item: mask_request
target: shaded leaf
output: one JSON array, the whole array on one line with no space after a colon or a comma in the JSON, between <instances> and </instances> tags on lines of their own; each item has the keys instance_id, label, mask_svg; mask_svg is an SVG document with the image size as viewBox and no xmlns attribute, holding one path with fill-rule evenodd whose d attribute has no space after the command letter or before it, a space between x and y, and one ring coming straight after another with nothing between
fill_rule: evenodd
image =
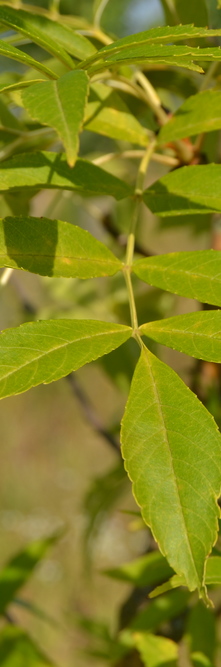
<instances>
[{"instance_id":1,"label":"shaded leaf","mask_svg":"<svg viewBox=\"0 0 221 667\"><path fill-rule=\"evenodd\" d=\"M148 144L148 136L145 129L131 113L126 105L118 94L107 86L98 82L97 84L92 84L90 98L86 109L86 113L84 123L88 130L119 140L129 141L144 146Z\"/></svg>"},{"instance_id":2,"label":"shaded leaf","mask_svg":"<svg viewBox=\"0 0 221 667\"><path fill-rule=\"evenodd\" d=\"M141 279L149 284L185 297L197 299L201 302L221 306L221 258L220 251L210 250L205 251L179 252L156 256L136 261L133 266L133 272Z\"/></svg>"},{"instance_id":3,"label":"shaded leaf","mask_svg":"<svg viewBox=\"0 0 221 667\"><path fill-rule=\"evenodd\" d=\"M32 118L52 127L56 130L63 143L66 150L68 165L73 167L75 163L79 147L79 140L78 136L82 128L85 108L87 100L89 85L89 81L85 71L77 70L65 74L56 81L37 83L25 89L22 93L22 102Z\"/></svg>"},{"instance_id":4,"label":"shaded leaf","mask_svg":"<svg viewBox=\"0 0 221 667\"><path fill-rule=\"evenodd\" d=\"M186 629L189 648L191 653L201 652L213 663L216 645L216 636L215 617L213 611L207 608L200 600L190 611L188 616Z\"/></svg>"},{"instance_id":5,"label":"shaded leaf","mask_svg":"<svg viewBox=\"0 0 221 667\"><path fill-rule=\"evenodd\" d=\"M158 582L165 579L169 576L172 570L166 560L159 551L154 551L147 554L128 563L124 564L119 567L106 570L103 573L110 577L119 580L131 583L136 586L142 587L147 586L151 586Z\"/></svg>"},{"instance_id":6,"label":"shaded leaf","mask_svg":"<svg viewBox=\"0 0 221 667\"><path fill-rule=\"evenodd\" d=\"M37 541L30 544L10 560L0 571L0 614L2 615L9 603L11 603L17 591L25 584L32 574L34 569L38 563L44 556L50 546L58 539L58 535L54 535L54 536Z\"/></svg>"},{"instance_id":7,"label":"shaded leaf","mask_svg":"<svg viewBox=\"0 0 221 667\"><path fill-rule=\"evenodd\" d=\"M21 9L15 9L6 5L4 6L0 5L0 22L26 36L34 42L59 59L70 68L74 68L74 64L72 59L66 52L60 42L58 36L58 32L65 32L65 27L57 25L57 31L56 28L56 23L54 27L52 22L46 18L47 17L32 14Z\"/></svg>"},{"instance_id":8,"label":"shaded leaf","mask_svg":"<svg viewBox=\"0 0 221 667\"><path fill-rule=\"evenodd\" d=\"M182 138L192 136L198 133L204 132L208 132L221 128L221 91L217 90L206 90L188 98L164 127L161 128L159 135L159 142L170 142Z\"/></svg>"},{"instance_id":9,"label":"shaded leaf","mask_svg":"<svg viewBox=\"0 0 221 667\"><path fill-rule=\"evenodd\" d=\"M0 55L22 63L23 64L44 73L48 77L51 79L57 79L57 76L47 67L41 62L37 61L29 55L17 48L7 43L0 39Z\"/></svg>"},{"instance_id":10,"label":"shaded leaf","mask_svg":"<svg viewBox=\"0 0 221 667\"><path fill-rule=\"evenodd\" d=\"M162 552L177 573L183 575L190 590L198 589L203 596L205 561L216 539L219 511L216 501L220 493L221 479L220 469L221 457L221 438L214 420L197 398L186 386L173 370L153 356L147 349L143 348L132 382L131 390L122 424L122 451L129 476L133 483L135 497L141 508L144 521L150 526Z\"/></svg>"},{"instance_id":11,"label":"shaded leaf","mask_svg":"<svg viewBox=\"0 0 221 667\"><path fill-rule=\"evenodd\" d=\"M206 5L205 0L193 0L187 3L186 0L175 0L175 5L179 18L182 23L192 22L196 25L203 26L208 25L208 14Z\"/></svg>"},{"instance_id":12,"label":"shaded leaf","mask_svg":"<svg viewBox=\"0 0 221 667\"><path fill-rule=\"evenodd\" d=\"M191 663L193 666L194 667L213 667L213 665L209 659L201 652L195 652L191 654Z\"/></svg>"},{"instance_id":13,"label":"shaded leaf","mask_svg":"<svg viewBox=\"0 0 221 667\"><path fill-rule=\"evenodd\" d=\"M140 327L140 332L159 343L180 351L191 356L208 361L221 363L221 311L217 310L213 311L206 311L190 313L152 322L145 324Z\"/></svg>"},{"instance_id":14,"label":"shaded leaf","mask_svg":"<svg viewBox=\"0 0 221 667\"><path fill-rule=\"evenodd\" d=\"M53 667L54 664L40 650L29 636L22 630L15 626L11 626L4 629L0 634L0 659L1 667L27 667Z\"/></svg>"},{"instance_id":15,"label":"shaded leaf","mask_svg":"<svg viewBox=\"0 0 221 667\"><path fill-rule=\"evenodd\" d=\"M85 495L83 503L83 507L85 515L85 524L84 537L86 545L86 552L87 562L88 566L91 556L91 538L95 538L101 526L107 519L108 515L119 498L124 492L126 487L127 479L122 462L104 474L92 480L91 484Z\"/></svg>"},{"instance_id":16,"label":"shaded leaf","mask_svg":"<svg viewBox=\"0 0 221 667\"><path fill-rule=\"evenodd\" d=\"M220 191L221 165L217 164L204 165L183 167L168 174L145 190L143 194L144 201L153 213L164 217L175 215L188 215L221 211L221 195Z\"/></svg>"},{"instance_id":17,"label":"shaded leaf","mask_svg":"<svg viewBox=\"0 0 221 667\"><path fill-rule=\"evenodd\" d=\"M157 598L153 601L148 601L146 607L140 610L133 619L129 626L129 630L148 631L157 631L162 624L166 622L168 623L171 619L176 618L186 610L190 594L188 590L173 590L168 594Z\"/></svg>"},{"instance_id":18,"label":"shaded leaf","mask_svg":"<svg viewBox=\"0 0 221 667\"><path fill-rule=\"evenodd\" d=\"M49 383L67 375L71 372L107 353L116 348L128 339L131 335L131 328L116 324L90 320L70 320L51 320L26 323L17 328L4 330L0 336L0 398L23 392L41 383Z\"/></svg>"},{"instance_id":19,"label":"shaded leaf","mask_svg":"<svg viewBox=\"0 0 221 667\"><path fill-rule=\"evenodd\" d=\"M111 195L117 199L122 199L132 193L132 188L116 177L84 159L78 159L73 169L68 166L64 155L51 152L38 152L36 153L19 155L7 160L0 164L0 191L3 192L7 190L17 190L22 188L53 189L76 190L84 194L97 195Z\"/></svg>"},{"instance_id":20,"label":"shaded leaf","mask_svg":"<svg viewBox=\"0 0 221 667\"><path fill-rule=\"evenodd\" d=\"M90 278L101 276L112 275L122 268L122 264L107 247L97 240L88 232L69 223L45 218L23 217L8 217L0 221L0 267L7 266L13 268L17 268L47 276Z\"/></svg>"}]
</instances>

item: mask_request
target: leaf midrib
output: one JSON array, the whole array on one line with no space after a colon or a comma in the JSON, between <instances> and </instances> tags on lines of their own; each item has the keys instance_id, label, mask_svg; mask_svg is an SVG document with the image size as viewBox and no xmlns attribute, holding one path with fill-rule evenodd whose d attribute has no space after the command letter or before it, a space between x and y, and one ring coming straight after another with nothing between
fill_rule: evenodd
<instances>
[{"instance_id":1,"label":"leaf midrib","mask_svg":"<svg viewBox=\"0 0 221 667\"><path fill-rule=\"evenodd\" d=\"M180 495L176 480L176 477L174 469L172 454L165 424L164 419L162 408L159 395L156 384L154 375L151 366L148 362L146 350L145 351L145 361L152 378L154 392L156 397L156 404L158 407L158 411L161 421L163 425L163 430L165 434L165 444L167 444L170 457L171 461L171 467L174 479L174 485L176 492L180 509L181 522L183 523L185 532L187 546L189 551L190 556L195 572L199 586L201 585L199 579L195 564L191 546L188 535L188 532L186 528L185 518L183 513Z\"/></svg>"},{"instance_id":2,"label":"leaf midrib","mask_svg":"<svg viewBox=\"0 0 221 667\"><path fill-rule=\"evenodd\" d=\"M48 351L42 353L42 354L31 359L31 361L29 360L20 366L16 367L16 369L11 371L4 376L1 375L0 382L6 379L20 370L46 356L52 354L58 350L62 349L63 347L67 347L76 343L86 340L92 339L98 337L96 336L101 336L114 334L123 333L123 331L109 330L111 331L99 332L91 335L87 335L71 341L67 341L64 343ZM20 347L15 345L15 346L9 346L4 350L8 349L10 351L16 349L20 349ZM41 336L45 336L48 338L53 336L49 334L42 334L41 332ZM22 348L23 350L34 349L27 346ZM130 327L125 327L125 329L130 329ZM37 332L37 335L40 335L40 332ZM32 332L34 338L35 334ZM0 343L1 341L1 334L0 336ZM26 336L31 334L25 334Z\"/></svg>"}]
</instances>

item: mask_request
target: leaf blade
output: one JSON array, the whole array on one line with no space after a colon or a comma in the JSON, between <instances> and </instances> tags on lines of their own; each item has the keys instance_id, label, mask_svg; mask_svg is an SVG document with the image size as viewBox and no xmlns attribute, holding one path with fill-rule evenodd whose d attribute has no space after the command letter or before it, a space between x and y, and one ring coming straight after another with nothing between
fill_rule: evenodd
<instances>
[{"instance_id":1,"label":"leaf blade","mask_svg":"<svg viewBox=\"0 0 221 667\"><path fill-rule=\"evenodd\" d=\"M6 266L21 269L42 275L69 278L79 278L84 279L102 276L113 275L122 268L122 264L105 245L98 241L88 232L78 227L66 222L44 218L24 217L8 217L0 221L0 267Z\"/></svg>"},{"instance_id":2,"label":"leaf blade","mask_svg":"<svg viewBox=\"0 0 221 667\"><path fill-rule=\"evenodd\" d=\"M145 324L140 327L140 332L157 342L182 352L198 359L217 363L221 363L221 311L209 311L190 313L152 322Z\"/></svg>"},{"instance_id":3,"label":"leaf blade","mask_svg":"<svg viewBox=\"0 0 221 667\"><path fill-rule=\"evenodd\" d=\"M220 291L221 285L220 270L221 266L220 251L209 250L203 251L192 251L171 253L145 259L137 260L133 266L133 271L139 278L152 285L185 297L197 299L201 302L221 306L221 300Z\"/></svg>"},{"instance_id":4,"label":"leaf blade","mask_svg":"<svg viewBox=\"0 0 221 667\"><path fill-rule=\"evenodd\" d=\"M213 131L221 128L221 115L220 111L221 103L221 92L217 90L206 90L190 97L185 101L165 126L161 128L158 138L160 143L168 142L187 137L200 133Z\"/></svg>"},{"instance_id":5,"label":"leaf blade","mask_svg":"<svg viewBox=\"0 0 221 667\"><path fill-rule=\"evenodd\" d=\"M25 65L33 68L42 72L50 79L55 79L58 77L51 70L42 63L37 61L29 55L23 52L19 49L7 43L0 39L0 54L5 57L20 62Z\"/></svg>"},{"instance_id":6,"label":"leaf blade","mask_svg":"<svg viewBox=\"0 0 221 667\"><path fill-rule=\"evenodd\" d=\"M86 110L84 122L85 127L89 130L116 139L128 141L144 146L148 144L148 136L145 130L135 117L130 112L127 106L118 94L107 86L101 83L91 84L91 93Z\"/></svg>"},{"instance_id":7,"label":"leaf blade","mask_svg":"<svg viewBox=\"0 0 221 667\"><path fill-rule=\"evenodd\" d=\"M121 442L125 466L133 483L135 497L141 509L144 520L150 526L162 552L171 566L179 575L183 575L190 590L197 588L204 596L204 574L205 562L216 538L219 512L216 500L220 494L221 477L220 473L221 451L221 438L213 419L196 397L184 384L175 372L152 355L147 349L143 348L133 379L131 390L122 424ZM213 443L213 459L210 458L209 441ZM202 457L199 462L198 451ZM151 462L154 456L154 466Z\"/></svg>"},{"instance_id":8,"label":"leaf blade","mask_svg":"<svg viewBox=\"0 0 221 667\"><path fill-rule=\"evenodd\" d=\"M89 161L78 158L73 169L68 166L64 155L51 152L35 152L37 153L19 155L7 160L0 164L0 191L3 192L10 190L17 191L22 188L51 189L61 189L77 191L83 194L100 195L110 195L119 200L132 194L132 188L116 177L111 175Z\"/></svg>"},{"instance_id":9,"label":"leaf blade","mask_svg":"<svg viewBox=\"0 0 221 667\"><path fill-rule=\"evenodd\" d=\"M143 192L143 200L153 213L163 217L178 215L186 215L221 212L220 180L221 176L221 166L218 164L208 164L210 165L190 166L181 168L168 174L155 183Z\"/></svg>"},{"instance_id":10,"label":"leaf blade","mask_svg":"<svg viewBox=\"0 0 221 667\"><path fill-rule=\"evenodd\" d=\"M67 160L70 167L74 166L79 148L79 141L78 136L82 128L85 108L87 100L89 87L89 81L86 73L81 70L77 70L66 73L56 81L37 83L24 89L22 93L22 100L25 106L32 118L52 127L56 130L65 147L67 156Z\"/></svg>"},{"instance_id":11,"label":"leaf blade","mask_svg":"<svg viewBox=\"0 0 221 667\"><path fill-rule=\"evenodd\" d=\"M131 336L131 328L121 325L90 320L42 320L42 321L26 323L17 328L3 331L0 336L0 398L23 392L30 388L42 383L49 383L67 375L83 365L117 348Z\"/></svg>"}]
</instances>

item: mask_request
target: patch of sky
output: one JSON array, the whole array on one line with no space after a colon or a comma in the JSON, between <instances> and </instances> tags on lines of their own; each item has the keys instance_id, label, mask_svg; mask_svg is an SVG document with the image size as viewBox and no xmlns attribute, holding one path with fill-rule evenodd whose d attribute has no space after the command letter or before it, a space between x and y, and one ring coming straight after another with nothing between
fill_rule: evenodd
<instances>
[{"instance_id":1,"label":"patch of sky","mask_svg":"<svg viewBox=\"0 0 221 667\"><path fill-rule=\"evenodd\" d=\"M160 0L136 0L136 2L130 3L127 12L126 20L128 33L131 34L147 29L155 25L162 25L164 22L164 14Z\"/></svg>"}]
</instances>

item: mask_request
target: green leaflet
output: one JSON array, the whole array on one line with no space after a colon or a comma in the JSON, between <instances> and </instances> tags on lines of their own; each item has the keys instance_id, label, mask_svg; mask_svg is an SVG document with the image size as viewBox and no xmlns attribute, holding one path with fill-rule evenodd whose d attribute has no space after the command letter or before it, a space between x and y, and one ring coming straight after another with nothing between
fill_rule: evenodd
<instances>
[{"instance_id":1,"label":"green leaflet","mask_svg":"<svg viewBox=\"0 0 221 667\"><path fill-rule=\"evenodd\" d=\"M147 44L168 43L198 38L203 37L221 35L221 30L209 30L204 27L196 27L192 25L179 25L175 26L167 26L155 28L128 36L102 48L97 54L97 58L106 58L107 54L109 55L114 54L129 48L136 48L138 44Z\"/></svg>"},{"instance_id":2,"label":"green leaflet","mask_svg":"<svg viewBox=\"0 0 221 667\"><path fill-rule=\"evenodd\" d=\"M44 73L48 78L53 79L57 79L57 76L47 67L42 63L37 61L33 58L19 49L7 43L0 39L0 55L22 63L23 64L38 70Z\"/></svg>"},{"instance_id":3,"label":"green leaflet","mask_svg":"<svg viewBox=\"0 0 221 667\"><path fill-rule=\"evenodd\" d=\"M217 310L213 311L206 311L190 313L148 323L141 326L140 329L141 335L145 335L154 340L167 346L185 353L191 356L208 361L221 363L221 311Z\"/></svg>"},{"instance_id":4,"label":"green leaflet","mask_svg":"<svg viewBox=\"0 0 221 667\"><path fill-rule=\"evenodd\" d=\"M0 615L2 615L9 603L11 603L16 593L27 581L31 575L34 569L39 562L45 555L49 547L55 542L59 535L40 540L32 543L10 560L0 571Z\"/></svg>"},{"instance_id":5,"label":"green leaflet","mask_svg":"<svg viewBox=\"0 0 221 667\"><path fill-rule=\"evenodd\" d=\"M201 251L179 252L155 256L149 258L136 261L133 266L133 272L143 281L160 288L185 297L197 299L201 302L221 306L221 258L220 251L210 250Z\"/></svg>"},{"instance_id":6,"label":"green leaflet","mask_svg":"<svg viewBox=\"0 0 221 667\"><path fill-rule=\"evenodd\" d=\"M22 217L8 217L0 221L0 267L6 266L21 269L42 275L70 278L68 277L90 278L115 274L123 266L120 262L105 245L98 241L88 232L78 227L66 222L44 218Z\"/></svg>"},{"instance_id":7,"label":"green leaflet","mask_svg":"<svg viewBox=\"0 0 221 667\"><path fill-rule=\"evenodd\" d=\"M68 165L73 167L75 163L79 147L79 140L78 135L82 128L85 108L89 89L89 82L86 72L79 70L66 73L56 81L37 83L25 89L22 93L22 101L32 118L52 127L56 130L63 143L66 150Z\"/></svg>"},{"instance_id":8,"label":"green leaflet","mask_svg":"<svg viewBox=\"0 0 221 667\"><path fill-rule=\"evenodd\" d=\"M52 27L52 36L51 33L51 22L45 17L26 12L21 9L17 10L12 7L0 5L0 22L7 26L16 30L20 33L25 35L37 44L59 59L70 68L74 68L74 64L72 59L60 44L57 38L58 29ZM63 26L59 26L60 30L63 31ZM44 27L42 31L42 26Z\"/></svg>"},{"instance_id":9,"label":"green leaflet","mask_svg":"<svg viewBox=\"0 0 221 667\"><path fill-rule=\"evenodd\" d=\"M160 58L161 59L172 58L180 60L184 58L204 61L221 60L221 50L217 47L212 47L198 48L196 47L165 44L155 44L133 44L133 46L110 55L106 54L105 62L122 62L128 60L136 60Z\"/></svg>"},{"instance_id":10,"label":"green leaflet","mask_svg":"<svg viewBox=\"0 0 221 667\"><path fill-rule=\"evenodd\" d=\"M119 140L127 141L138 144L142 146L146 146L149 140L146 131L129 110L127 106L118 94L109 87L100 83L91 85L91 92L85 115L84 123L86 128L91 131Z\"/></svg>"},{"instance_id":11,"label":"green leaflet","mask_svg":"<svg viewBox=\"0 0 221 667\"><path fill-rule=\"evenodd\" d=\"M182 58L170 56L152 58L148 57L138 57L128 56L128 58L119 59L118 61L114 60L108 60L102 61L97 64L93 65L88 68L88 72L90 76L99 72L103 70L112 68L116 69L116 66L135 64L141 66L154 65L165 65L168 67L178 67L187 69L201 73L205 72L202 67L196 64L189 58ZM213 58L206 58L203 60L213 60ZM221 51L220 56L221 58Z\"/></svg>"},{"instance_id":12,"label":"green leaflet","mask_svg":"<svg viewBox=\"0 0 221 667\"><path fill-rule=\"evenodd\" d=\"M119 200L132 194L132 188L116 177L84 159L78 159L73 169L68 166L64 155L51 152L35 152L37 153L19 155L7 160L0 164L0 191L17 190L22 188L51 189L55 189L60 188L66 190L71 190L80 192L84 194L97 195L111 195Z\"/></svg>"},{"instance_id":13,"label":"green leaflet","mask_svg":"<svg viewBox=\"0 0 221 667\"><path fill-rule=\"evenodd\" d=\"M186 386L173 370L160 361L144 347L132 381L131 390L122 424L121 442L126 469L133 484L135 497L142 511L143 518L152 531L170 565L179 575L183 575L190 590L198 589L201 595L204 595L204 573L205 561L216 539L219 511L216 501L220 493L221 479L221 438L214 420L197 398Z\"/></svg>"},{"instance_id":14,"label":"green leaflet","mask_svg":"<svg viewBox=\"0 0 221 667\"><path fill-rule=\"evenodd\" d=\"M162 127L158 136L159 143L173 141L182 138L191 136L203 132L208 132L221 128L221 91L217 90L206 90L188 98L164 127Z\"/></svg>"},{"instance_id":15,"label":"green leaflet","mask_svg":"<svg viewBox=\"0 0 221 667\"><path fill-rule=\"evenodd\" d=\"M147 667L178 667L178 644L169 639L160 636L156 636L146 632L136 632L133 636L133 643L139 652L143 663Z\"/></svg>"},{"instance_id":16,"label":"green leaflet","mask_svg":"<svg viewBox=\"0 0 221 667\"><path fill-rule=\"evenodd\" d=\"M71 29L68 25L65 25L42 15L6 6L0 6L0 21L5 24L26 35L39 44L48 51L59 58L68 65L72 67L73 63L64 51L66 51L78 59L82 59L87 58L96 53L96 49L93 45L87 38Z\"/></svg>"},{"instance_id":17,"label":"green leaflet","mask_svg":"<svg viewBox=\"0 0 221 667\"><path fill-rule=\"evenodd\" d=\"M156 631L163 623L167 622L183 613L186 608L190 596L190 592L186 590L177 590L171 591L161 597L157 597L154 601L148 601L148 603L145 607L140 609L133 618L129 626L129 630L138 631Z\"/></svg>"},{"instance_id":18,"label":"green leaflet","mask_svg":"<svg viewBox=\"0 0 221 667\"><path fill-rule=\"evenodd\" d=\"M15 626L7 626L0 633L0 661L1 667L27 667L55 667L53 662L42 653L31 638L21 629Z\"/></svg>"},{"instance_id":19,"label":"green leaflet","mask_svg":"<svg viewBox=\"0 0 221 667\"><path fill-rule=\"evenodd\" d=\"M117 568L106 570L103 573L110 577L119 580L132 583L136 586L151 586L155 583L165 579L170 575L167 573L172 571L166 560L159 551L154 551L121 566Z\"/></svg>"},{"instance_id":20,"label":"green leaflet","mask_svg":"<svg viewBox=\"0 0 221 667\"><path fill-rule=\"evenodd\" d=\"M178 215L188 215L221 211L221 194L220 189L221 169L221 165L217 164L208 164L210 165L190 166L185 166L168 174L155 183L143 193L143 200L152 212L163 217Z\"/></svg>"},{"instance_id":21,"label":"green leaflet","mask_svg":"<svg viewBox=\"0 0 221 667\"><path fill-rule=\"evenodd\" d=\"M41 383L49 383L65 376L84 365L115 349L130 338L132 331L130 327L116 324L90 320L49 320L26 323L17 328L4 330L0 336L0 398L20 393Z\"/></svg>"}]
</instances>

